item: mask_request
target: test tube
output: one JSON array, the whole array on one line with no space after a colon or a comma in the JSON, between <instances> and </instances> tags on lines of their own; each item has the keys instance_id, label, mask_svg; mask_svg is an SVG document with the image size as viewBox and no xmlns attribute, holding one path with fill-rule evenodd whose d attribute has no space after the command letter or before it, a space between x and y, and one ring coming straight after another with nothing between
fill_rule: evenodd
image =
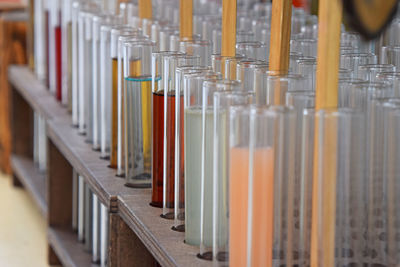
<instances>
[{"instance_id":1,"label":"test tube","mask_svg":"<svg viewBox=\"0 0 400 267\"><path fill-rule=\"evenodd\" d=\"M101 203L100 204L100 255L100 266L102 267L106 267L108 262L108 257L109 237L109 216L108 211L106 206Z\"/></svg>"},{"instance_id":2,"label":"test tube","mask_svg":"<svg viewBox=\"0 0 400 267\"><path fill-rule=\"evenodd\" d=\"M188 54L189 55L193 55L200 56L200 65L203 66L210 66L211 64L211 42L206 40L192 40L190 41L181 41L180 44L180 48L179 50Z\"/></svg>"},{"instance_id":3,"label":"test tube","mask_svg":"<svg viewBox=\"0 0 400 267\"><path fill-rule=\"evenodd\" d=\"M225 228L224 231L220 231L216 239L218 244L223 244L227 242L226 221L226 208L221 207L224 203L223 199L214 199L213 172L213 163L214 165L213 151L215 147L214 138L214 118L216 114L214 112L214 93L220 91L240 91L241 87L239 81L225 80L218 81L205 81L203 85L202 94L201 123L200 141L201 143L201 152L200 191L200 247L199 256L200 258L212 260L213 234L213 223L215 219L212 212L217 211L221 213L216 215L220 221L217 228ZM227 177L218 177L218 180L223 180ZM214 209L213 211L214 206L219 206ZM223 149L222 147L217 149Z\"/></svg>"},{"instance_id":4,"label":"test tube","mask_svg":"<svg viewBox=\"0 0 400 267\"><path fill-rule=\"evenodd\" d=\"M187 85L184 89L184 160L185 170L184 174L185 180L185 241L187 244L199 246L201 242L200 240L201 204L202 195L199 189L201 187L202 157L202 116L203 94L203 79L189 79ZM208 239L209 245L211 245L211 234ZM211 223L210 221L208 230L211 230ZM211 206L209 206L209 214L211 214ZM207 218L211 219L211 215Z\"/></svg>"},{"instance_id":5,"label":"test tube","mask_svg":"<svg viewBox=\"0 0 400 267\"><path fill-rule=\"evenodd\" d=\"M78 184L79 174L75 171L77 170L73 169L72 180L72 229L75 233L78 229L78 216L79 218L78 211Z\"/></svg>"},{"instance_id":6,"label":"test tube","mask_svg":"<svg viewBox=\"0 0 400 267\"><path fill-rule=\"evenodd\" d=\"M100 261L100 207L101 203L99 202L98 197L94 194L92 194L92 200L91 198L92 204L92 249L91 247L92 255L92 262L97 263Z\"/></svg>"},{"instance_id":7,"label":"test tube","mask_svg":"<svg viewBox=\"0 0 400 267\"><path fill-rule=\"evenodd\" d=\"M79 72L78 67L79 69L78 58L79 58L78 53L78 45L79 41L78 26L80 6L80 1L75 0L72 4L72 11L71 16L72 20L71 24L72 30L71 28L72 38L72 57L71 62L72 66L72 93L71 91L72 97L72 125L78 128L79 120L79 92L78 88L79 84L79 75L78 77Z\"/></svg>"},{"instance_id":8,"label":"test tube","mask_svg":"<svg viewBox=\"0 0 400 267\"><path fill-rule=\"evenodd\" d=\"M368 53L347 53L341 55L340 64L340 68L344 68L352 70L355 77L358 77L358 69L360 65L371 64L375 64L377 63L377 59L376 55Z\"/></svg>"},{"instance_id":9,"label":"test tube","mask_svg":"<svg viewBox=\"0 0 400 267\"><path fill-rule=\"evenodd\" d=\"M400 157L399 152L400 150L399 145L400 117L399 108L391 110L386 116L388 121L387 134L387 148L386 152L387 164L386 171L387 169L387 192L388 208L387 215L388 231L387 235L388 239L387 243L388 245L388 267L398 263L400 259L400 245L399 236L400 228L399 224L400 218L400 213L398 205L399 196L398 192L399 188L400 166Z\"/></svg>"},{"instance_id":10,"label":"test tube","mask_svg":"<svg viewBox=\"0 0 400 267\"><path fill-rule=\"evenodd\" d=\"M381 48L380 59L380 63L385 64L391 64L395 66L397 67L395 68L400 68L400 46L384 46Z\"/></svg>"},{"instance_id":11,"label":"test tube","mask_svg":"<svg viewBox=\"0 0 400 267\"><path fill-rule=\"evenodd\" d=\"M377 73L376 77L376 81L379 82L388 82L392 85L395 97L400 97L400 73L396 72L380 72L382 73Z\"/></svg>"},{"instance_id":12,"label":"test tube","mask_svg":"<svg viewBox=\"0 0 400 267\"><path fill-rule=\"evenodd\" d=\"M92 66L92 97L93 101L92 110L92 138L93 142L92 146L94 150L100 150L101 146L101 129L103 121L101 119L101 78L101 64L102 66L101 57L101 46L100 42L101 36L101 26L114 24L118 18L111 15L94 15L92 23ZM105 67L103 64L103 68Z\"/></svg>"},{"instance_id":13,"label":"test tube","mask_svg":"<svg viewBox=\"0 0 400 267\"><path fill-rule=\"evenodd\" d=\"M231 267L247 266L247 228L248 206L248 182L249 166L250 114L250 108L243 106L235 106L230 109L229 118L229 133L231 137L229 140L229 161L227 161L229 165L229 263Z\"/></svg>"},{"instance_id":14,"label":"test tube","mask_svg":"<svg viewBox=\"0 0 400 267\"><path fill-rule=\"evenodd\" d=\"M92 197L93 194L88 184L85 181L84 186L84 227L85 231L84 240L84 247L85 251L90 252L92 251L92 233L93 235L92 228L93 224L92 215L93 208Z\"/></svg>"},{"instance_id":15,"label":"test tube","mask_svg":"<svg viewBox=\"0 0 400 267\"><path fill-rule=\"evenodd\" d=\"M163 172L164 156L163 152L164 146L164 88L169 83L165 81L165 65L164 57L169 56L179 56L184 54L179 52L166 51L162 52L153 52L152 57L152 131L152 197L150 205L157 207L162 207L163 203Z\"/></svg>"},{"instance_id":16,"label":"test tube","mask_svg":"<svg viewBox=\"0 0 400 267\"><path fill-rule=\"evenodd\" d=\"M175 72L177 67L188 65L197 66L200 64L200 60L199 56L187 55L180 55L176 56L168 55L163 58L164 62L164 83L165 83L163 91L163 105L159 105L164 108L163 113L163 136L164 138L163 147L163 208L162 217L168 219L174 219L174 202L175 198L174 194L175 188L174 181L175 183L175 136L176 102L179 102L178 107L183 106L183 96L178 95L178 99L177 100Z\"/></svg>"},{"instance_id":17,"label":"test tube","mask_svg":"<svg viewBox=\"0 0 400 267\"><path fill-rule=\"evenodd\" d=\"M229 176L230 178L229 168L230 156L229 152L230 134L230 120L229 115L231 109L246 106L252 103L254 96L254 91L218 91L214 93L214 111L213 140L214 144L213 149L213 180L212 184L213 190L213 226L212 251L213 261L220 261L224 262L228 261L229 243L229 219L240 220L239 218L234 218L230 217L230 206L231 202L229 199Z\"/></svg>"},{"instance_id":18,"label":"test tube","mask_svg":"<svg viewBox=\"0 0 400 267\"><path fill-rule=\"evenodd\" d=\"M251 109L250 120L250 137L248 153L249 157L248 188L247 255L247 266L278 266L282 265L291 266L297 264L297 259L294 259L294 208L294 157L293 159L295 139L294 133L295 123L295 115L294 110L289 108L272 106L267 108L263 107L256 107Z\"/></svg>"},{"instance_id":19,"label":"test tube","mask_svg":"<svg viewBox=\"0 0 400 267\"><path fill-rule=\"evenodd\" d=\"M45 49L46 45L45 40L46 31L45 26L45 17L44 19L45 11L45 5L44 1L34 1L34 18L35 22L33 26L34 36L34 48L33 46L34 52L34 71L37 77L41 82L45 82L46 78L46 60L45 56L46 52Z\"/></svg>"},{"instance_id":20,"label":"test tube","mask_svg":"<svg viewBox=\"0 0 400 267\"><path fill-rule=\"evenodd\" d=\"M62 104L68 107L68 111L71 112L72 110L72 96L71 92L72 88L72 60L72 20L71 16L72 8L72 0L62 0L61 17L62 20L61 25L61 45L62 55L62 60L61 69L62 73L61 82L61 94Z\"/></svg>"},{"instance_id":21,"label":"test tube","mask_svg":"<svg viewBox=\"0 0 400 267\"><path fill-rule=\"evenodd\" d=\"M118 40L119 36L123 36L130 35L136 32L131 27L123 26L116 26L111 29L110 40L110 55L112 63L112 74L111 78L112 82L111 110L111 117L110 124L111 122L110 151L110 168L117 168L118 164L118 81L122 74L117 71L120 67L118 63Z\"/></svg>"},{"instance_id":22,"label":"test tube","mask_svg":"<svg viewBox=\"0 0 400 267\"><path fill-rule=\"evenodd\" d=\"M125 103L126 127L125 144L127 154L126 157L126 186L143 188L151 186L151 173L152 167L151 150L151 137L152 133L151 124L151 93L152 89L151 62L151 56L155 46L154 42L147 40L142 40L137 42L125 43L124 54L124 74L126 93L124 99Z\"/></svg>"},{"instance_id":23,"label":"test tube","mask_svg":"<svg viewBox=\"0 0 400 267\"><path fill-rule=\"evenodd\" d=\"M337 110L321 110L316 113L315 122L315 133L319 135L316 137L314 158L318 157L318 161L314 163L313 199L312 246L318 254L311 257L317 257L319 264L336 266L351 265L362 262L363 251L362 246L365 242L364 237L366 232L365 223L366 218L365 205L365 178L364 173L365 149L365 118L362 113L349 109L341 109ZM324 235L324 239L316 238ZM354 133L359 133L355 139Z\"/></svg>"},{"instance_id":24,"label":"test tube","mask_svg":"<svg viewBox=\"0 0 400 267\"><path fill-rule=\"evenodd\" d=\"M292 52L296 52L300 53L304 56L308 56L315 57L317 56L317 39L296 39L290 41L290 51Z\"/></svg>"},{"instance_id":25,"label":"test tube","mask_svg":"<svg viewBox=\"0 0 400 267\"><path fill-rule=\"evenodd\" d=\"M375 82L377 74L383 72L394 72L395 70L395 66L390 64L367 64L365 65L360 65L359 67L358 74L358 78L368 81Z\"/></svg>"},{"instance_id":26,"label":"test tube","mask_svg":"<svg viewBox=\"0 0 400 267\"><path fill-rule=\"evenodd\" d=\"M86 232L85 225L85 185L84 178L80 175L78 175L78 223L77 227L78 237L78 241L83 243L85 239L85 230Z\"/></svg>"},{"instance_id":27,"label":"test tube","mask_svg":"<svg viewBox=\"0 0 400 267\"><path fill-rule=\"evenodd\" d=\"M172 229L179 232L184 232L184 217L185 201L184 196L185 192L184 187L185 187L184 178L184 131L183 133L184 125L184 116L183 112L184 106L181 100L176 98L175 102L175 166L174 207L174 225ZM210 67L192 66L184 66L176 68L176 94L180 96L183 100L184 88L185 84L187 84L187 80L186 76L189 76L193 78L197 75L201 78L206 72L210 72L211 68Z\"/></svg>"},{"instance_id":28,"label":"test tube","mask_svg":"<svg viewBox=\"0 0 400 267\"><path fill-rule=\"evenodd\" d=\"M131 29L133 32L120 35L117 42L118 62L118 67L117 96L117 177L125 177L125 163L126 158L125 145L125 126L126 126L124 109L125 99L125 88L123 62L123 51L122 47L124 42L132 41L135 42L135 41L147 39L146 37L140 35L138 31ZM131 70L136 73L136 67Z\"/></svg>"}]
</instances>

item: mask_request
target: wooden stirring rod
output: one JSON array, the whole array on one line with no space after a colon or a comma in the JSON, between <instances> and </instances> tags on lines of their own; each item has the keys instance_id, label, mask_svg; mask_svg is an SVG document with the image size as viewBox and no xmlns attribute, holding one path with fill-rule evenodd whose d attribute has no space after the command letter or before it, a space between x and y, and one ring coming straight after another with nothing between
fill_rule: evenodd
<instances>
[{"instance_id":1,"label":"wooden stirring rod","mask_svg":"<svg viewBox=\"0 0 400 267\"><path fill-rule=\"evenodd\" d=\"M333 267L335 263L335 237L336 205L336 175L337 153L337 122L336 118L325 118L323 126L318 117L324 115L318 112L315 122L315 136L313 184L312 219L311 242L311 266L316 266ZM319 25L316 82L316 110L338 108L338 79L340 47L342 9L342 4L340 0L319 0Z\"/></svg>"},{"instance_id":2,"label":"wooden stirring rod","mask_svg":"<svg viewBox=\"0 0 400 267\"><path fill-rule=\"evenodd\" d=\"M236 28L237 6L237 0L223 0L222 23L222 39L221 56L226 57L236 57Z\"/></svg>"},{"instance_id":3,"label":"wooden stirring rod","mask_svg":"<svg viewBox=\"0 0 400 267\"><path fill-rule=\"evenodd\" d=\"M272 4L271 31L270 44L269 67L269 71L274 71L285 74L288 72L289 66L290 44L291 24L292 0L275 0Z\"/></svg>"},{"instance_id":4,"label":"wooden stirring rod","mask_svg":"<svg viewBox=\"0 0 400 267\"><path fill-rule=\"evenodd\" d=\"M152 1L150 0L140 0L138 1L139 7L139 17L142 19L152 19Z\"/></svg>"},{"instance_id":5,"label":"wooden stirring rod","mask_svg":"<svg viewBox=\"0 0 400 267\"><path fill-rule=\"evenodd\" d=\"M272 4L271 30L270 41L269 70L279 75L288 73L289 67L290 45L292 2L291 0L275 0ZM284 104L281 95L282 95L281 91L287 91L283 88L278 80L274 87L274 105L280 105Z\"/></svg>"},{"instance_id":6,"label":"wooden stirring rod","mask_svg":"<svg viewBox=\"0 0 400 267\"><path fill-rule=\"evenodd\" d=\"M180 36L181 40L191 40L193 35L193 0L180 0Z\"/></svg>"}]
</instances>

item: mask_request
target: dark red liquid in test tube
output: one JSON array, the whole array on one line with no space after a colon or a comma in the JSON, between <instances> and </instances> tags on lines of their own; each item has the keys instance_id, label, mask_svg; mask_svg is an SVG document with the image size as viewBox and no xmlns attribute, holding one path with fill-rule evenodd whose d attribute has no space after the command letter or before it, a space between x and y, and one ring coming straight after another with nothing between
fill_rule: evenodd
<instances>
[{"instance_id":1,"label":"dark red liquid in test tube","mask_svg":"<svg viewBox=\"0 0 400 267\"><path fill-rule=\"evenodd\" d=\"M152 198L151 205L157 207L162 207L163 201L163 148L164 144L163 140L164 132L164 96L163 92L157 92L152 94L153 102L153 109L152 142L152 157Z\"/></svg>"},{"instance_id":2,"label":"dark red liquid in test tube","mask_svg":"<svg viewBox=\"0 0 400 267\"><path fill-rule=\"evenodd\" d=\"M56 77L56 99L59 101L63 100L62 99L62 45L61 30L61 26L57 26L56 28L55 26L55 57ZM60 11L58 21L59 19L59 24L57 25L60 25L61 17L61 13Z\"/></svg>"},{"instance_id":3,"label":"dark red liquid in test tube","mask_svg":"<svg viewBox=\"0 0 400 267\"><path fill-rule=\"evenodd\" d=\"M162 207L163 203L163 170L164 128L164 93L153 93L153 161L152 165L153 169L153 177L152 204L153 206ZM166 177L167 181L166 196L166 204L167 208L174 208L175 165L175 94L173 93L167 95L167 123L166 127L167 133L167 144ZM180 160L180 206L183 206L184 196L184 169L183 171L184 161ZM183 114L180 119L180 126L181 140L183 140ZM183 97L180 97L180 109L183 113ZM182 142L181 143L180 152L182 158L184 149Z\"/></svg>"}]
</instances>

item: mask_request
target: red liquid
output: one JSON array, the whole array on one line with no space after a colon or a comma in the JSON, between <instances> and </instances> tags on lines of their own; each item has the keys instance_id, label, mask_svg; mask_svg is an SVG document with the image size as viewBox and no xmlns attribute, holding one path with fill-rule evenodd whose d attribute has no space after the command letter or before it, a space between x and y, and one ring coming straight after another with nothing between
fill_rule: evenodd
<instances>
[{"instance_id":1,"label":"red liquid","mask_svg":"<svg viewBox=\"0 0 400 267\"><path fill-rule=\"evenodd\" d=\"M61 27L56 27L55 30L55 52L56 80L56 97L58 101L61 101L62 97L62 52L61 31Z\"/></svg>"},{"instance_id":2,"label":"red liquid","mask_svg":"<svg viewBox=\"0 0 400 267\"><path fill-rule=\"evenodd\" d=\"M45 14L45 27L46 38L45 42L46 56L46 87L49 88L49 51L49 11L46 11Z\"/></svg>"},{"instance_id":3,"label":"red liquid","mask_svg":"<svg viewBox=\"0 0 400 267\"><path fill-rule=\"evenodd\" d=\"M153 93L153 175L152 205L159 207L162 207L163 201L163 152L164 144L163 140L164 136L164 97L163 93ZM169 209L174 207L174 195L175 163L175 94L171 95L168 95L167 100L168 104L167 109L168 118L167 116L167 163L166 161L167 168L166 179L167 177L166 200L166 205ZM184 196L184 165L183 159L180 163L180 194L181 206L183 206ZM183 140L183 116L181 116L180 132ZM180 99L180 107L182 113L183 111L183 96ZM181 144L180 151L182 159L183 157L183 144Z\"/></svg>"},{"instance_id":4,"label":"red liquid","mask_svg":"<svg viewBox=\"0 0 400 267\"><path fill-rule=\"evenodd\" d=\"M164 144L163 140L164 128L164 97L163 93L152 93L153 102L152 100L153 105L152 134L153 141L152 146L152 170L152 200L151 205L158 207L162 207L163 201L163 148Z\"/></svg>"}]
</instances>

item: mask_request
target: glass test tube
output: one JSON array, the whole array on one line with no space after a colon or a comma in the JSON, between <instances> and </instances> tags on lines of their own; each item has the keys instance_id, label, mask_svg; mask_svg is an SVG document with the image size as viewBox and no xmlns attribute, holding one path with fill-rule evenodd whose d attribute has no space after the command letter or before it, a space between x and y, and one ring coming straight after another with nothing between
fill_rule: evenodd
<instances>
[{"instance_id":1,"label":"glass test tube","mask_svg":"<svg viewBox=\"0 0 400 267\"><path fill-rule=\"evenodd\" d=\"M267 108L252 108L250 116L250 137L248 153L249 157L248 188L247 254L247 266L278 266L282 265L291 266L297 264L297 258L294 258L295 251L294 242L294 192L295 188L294 169L295 162L293 157L295 145L295 115L294 110L289 108L272 106Z\"/></svg>"},{"instance_id":2,"label":"glass test tube","mask_svg":"<svg viewBox=\"0 0 400 267\"><path fill-rule=\"evenodd\" d=\"M93 101L92 110L92 116L93 118L92 123L93 133L92 138L93 142L92 146L94 150L100 150L101 146L102 124L105 122L101 120L101 106L102 108L101 88L102 70L102 64L105 62L101 62L101 26L106 25L111 25L118 18L110 15L99 15L101 16L94 15L92 23L92 67L92 97Z\"/></svg>"},{"instance_id":3,"label":"glass test tube","mask_svg":"<svg viewBox=\"0 0 400 267\"><path fill-rule=\"evenodd\" d=\"M61 83L61 94L62 104L68 107L68 111L71 112L72 110L72 47L72 19L71 15L72 11L72 0L62 0L61 17L62 21L61 26L61 44L62 50L62 61L61 68L62 72Z\"/></svg>"},{"instance_id":4,"label":"glass test tube","mask_svg":"<svg viewBox=\"0 0 400 267\"><path fill-rule=\"evenodd\" d=\"M395 66L397 67L395 68L400 68L400 46L384 46L381 48L380 57L380 63L383 64L391 64Z\"/></svg>"},{"instance_id":5,"label":"glass test tube","mask_svg":"<svg viewBox=\"0 0 400 267\"><path fill-rule=\"evenodd\" d=\"M120 66L118 64L118 40L119 36L129 35L135 32L131 27L123 26L116 26L111 29L110 38L110 51L112 75L111 76L112 84L111 109L110 130L111 128L110 143L110 168L117 168L118 164L118 81L123 73L118 74L118 70Z\"/></svg>"},{"instance_id":6,"label":"glass test tube","mask_svg":"<svg viewBox=\"0 0 400 267\"><path fill-rule=\"evenodd\" d=\"M126 126L125 144L126 150L126 185L133 187L151 187L151 173L152 167L151 150L151 137L152 133L151 124L151 91L152 86L151 67L151 56L155 46L154 42L147 40L143 40L137 42L125 43L124 49L124 71L125 87L126 91L124 100L125 104Z\"/></svg>"},{"instance_id":7,"label":"glass test tube","mask_svg":"<svg viewBox=\"0 0 400 267\"><path fill-rule=\"evenodd\" d=\"M201 154L200 191L200 248L199 257L206 259L212 259L213 225L214 220L213 207L218 206L214 209L222 214L215 215L220 219L218 226L219 229L224 228L226 231L226 226L225 215L227 211L223 206L223 199L214 199L213 174L213 162L214 164L213 152L215 147L214 140L214 118L216 114L214 114L214 93L220 91L240 91L241 87L239 81L223 80L218 81L205 81L203 85L202 94L201 123ZM227 243L227 233L224 231L220 231L219 236L215 238L219 244ZM227 177L217 177L223 184L223 180ZM217 149L224 149L222 147Z\"/></svg>"},{"instance_id":8,"label":"glass test tube","mask_svg":"<svg viewBox=\"0 0 400 267\"><path fill-rule=\"evenodd\" d=\"M242 106L238 106L230 108L229 119L229 134L232 136L229 140L229 161L226 162L229 164L229 265L233 267L247 266L247 228L248 206L248 187L249 161L249 150L250 108Z\"/></svg>"},{"instance_id":9,"label":"glass test tube","mask_svg":"<svg viewBox=\"0 0 400 267\"><path fill-rule=\"evenodd\" d=\"M92 233L93 235L92 228L93 227L92 214L93 209L92 196L93 194L89 186L85 181L84 183L84 230L85 228L84 235L84 247L85 251L90 252L92 251Z\"/></svg>"},{"instance_id":10,"label":"glass test tube","mask_svg":"<svg viewBox=\"0 0 400 267\"><path fill-rule=\"evenodd\" d=\"M180 43L180 47L179 51L187 53L189 55L201 56L200 57L200 65L203 66L210 66L211 64L211 42L206 40L199 40L193 39L195 40L187 41L181 41Z\"/></svg>"},{"instance_id":11,"label":"glass test tube","mask_svg":"<svg viewBox=\"0 0 400 267\"><path fill-rule=\"evenodd\" d=\"M91 198L92 204L92 249L91 247L92 255L92 262L97 263L100 261L100 207L101 203L99 201L98 197L94 194L92 194L92 200Z\"/></svg>"},{"instance_id":12,"label":"glass test tube","mask_svg":"<svg viewBox=\"0 0 400 267\"><path fill-rule=\"evenodd\" d=\"M164 57L169 56L181 56L185 54L179 52L165 51L163 52L153 52L152 57L152 131L152 197L150 205L161 208L163 204L163 173L164 155L163 151L164 147L164 88L169 83L165 81L165 64Z\"/></svg>"},{"instance_id":13,"label":"glass test tube","mask_svg":"<svg viewBox=\"0 0 400 267\"><path fill-rule=\"evenodd\" d=\"M184 106L181 100L184 94L184 89L186 82L187 84L185 76L197 74L202 76L211 71L211 67L191 66L184 66L176 68L176 94L181 96L179 99L175 98L175 156L174 154L175 161L174 188L174 226L171 228L176 231L183 232L185 231L184 226L184 217L185 201L184 197L185 193L184 172L184 114Z\"/></svg>"},{"instance_id":14,"label":"glass test tube","mask_svg":"<svg viewBox=\"0 0 400 267\"><path fill-rule=\"evenodd\" d=\"M399 193L400 161L399 149L400 116L399 109L397 108L392 110L386 115L388 124L386 137L387 139L387 147L386 152L387 164L386 168L387 178L387 197L388 205L387 220L388 226L387 231L388 242L387 240L388 248L388 267L398 263L400 259L400 244L399 237L400 227L399 223L400 219L400 212L398 204L399 198Z\"/></svg>"},{"instance_id":15,"label":"glass test tube","mask_svg":"<svg viewBox=\"0 0 400 267\"><path fill-rule=\"evenodd\" d=\"M365 187L364 170L365 154L364 147L364 115L349 109L341 109L339 110L322 110L316 113L315 124L317 134L314 153L318 153L319 160L314 164L314 171L313 200L313 211L312 236L312 247L316 248L314 257L323 265L343 266L357 262L362 262L363 258L362 245L366 243L364 237L366 232L365 223L365 199L363 195L366 191ZM324 239L315 238L324 234ZM355 133L359 133L355 139ZM328 228L333 230L327 232ZM337 162L333 166L332 162ZM326 167L332 165L332 168Z\"/></svg>"},{"instance_id":16,"label":"glass test tube","mask_svg":"<svg viewBox=\"0 0 400 267\"><path fill-rule=\"evenodd\" d=\"M371 64L377 64L377 59L376 55L368 53L347 53L341 55L340 64L340 68L344 68L352 70L355 77L358 77L358 69L360 65Z\"/></svg>"},{"instance_id":17,"label":"glass test tube","mask_svg":"<svg viewBox=\"0 0 400 267\"><path fill-rule=\"evenodd\" d=\"M202 168L201 164L202 154L202 118L203 88L204 78L199 78L191 79L188 77L187 83L184 88L184 164L185 168L184 172L185 182L184 180L185 190L185 241L187 244L199 246L200 242L201 202L201 193L199 189L201 186L201 172ZM209 213L211 213L211 206L209 206ZM211 235L209 241L211 246ZM209 226L211 230L211 222Z\"/></svg>"},{"instance_id":18,"label":"glass test tube","mask_svg":"<svg viewBox=\"0 0 400 267\"><path fill-rule=\"evenodd\" d=\"M395 70L395 66L390 64L367 64L365 65L360 65L359 67L358 74L358 78L368 81L375 82L377 74L383 72L394 72Z\"/></svg>"},{"instance_id":19,"label":"glass test tube","mask_svg":"<svg viewBox=\"0 0 400 267\"><path fill-rule=\"evenodd\" d=\"M72 2L71 20L72 18L71 26L72 42L71 47L72 57L71 61L72 75L71 80L72 78L72 86L71 84L72 92L71 91L72 98L72 125L78 128L79 122L79 89L78 91L79 85L79 68L78 57L79 59L78 46L79 41L78 27L80 7L80 1L76 0Z\"/></svg>"},{"instance_id":20,"label":"glass test tube","mask_svg":"<svg viewBox=\"0 0 400 267\"><path fill-rule=\"evenodd\" d=\"M168 55L163 58L164 62L164 72L163 105L164 110L163 115L163 135L164 139L163 146L163 206L162 216L163 218L172 219L174 218L175 184L175 138L176 114L177 113L176 102L178 102L178 108L183 107L183 95L178 94L178 99L177 101L176 81L176 77L175 75L177 67L188 65L197 66L200 64L200 60L199 56L189 55L180 55L176 56ZM181 117L182 121L183 124L183 117Z\"/></svg>"},{"instance_id":21,"label":"glass test tube","mask_svg":"<svg viewBox=\"0 0 400 267\"><path fill-rule=\"evenodd\" d=\"M382 72L376 74L376 81L379 82L388 82L392 85L395 97L400 97L400 73L396 72Z\"/></svg>"},{"instance_id":22,"label":"glass test tube","mask_svg":"<svg viewBox=\"0 0 400 267\"><path fill-rule=\"evenodd\" d=\"M126 126L124 109L125 99L125 85L123 63L123 43L132 41L133 42L146 39L146 37L141 36L138 31L132 31L132 33L127 34L123 34L118 37L117 45L118 55L118 66L117 97L117 177L124 177L125 175L125 137L125 126ZM132 69L133 72L137 70Z\"/></svg>"},{"instance_id":23,"label":"glass test tube","mask_svg":"<svg viewBox=\"0 0 400 267\"><path fill-rule=\"evenodd\" d=\"M214 121L213 140L214 144L213 151L213 206L212 255L214 261L228 261L229 249L229 220L240 220L240 217L231 217L236 214L230 214L230 204L239 204L234 200L229 198L229 179L230 175L229 171L230 153L229 155L230 133L230 122L229 118L230 110L242 106L247 106L253 102L254 92L253 91L218 91L214 93ZM231 222L234 224L238 222Z\"/></svg>"},{"instance_id":24,"label":"glass test tube","mask_svg":"<svg viewBox=\"0 0 400 267\"><path fill-rule=\"evenodd\" d=\"M108 211L106 206L101 203L100 204L100 266L102 267L106 267L108 262L108 257L109 237L109 216Z\"/></svg>"},{"instance_id":25,"label":"glass test tube","mask_svg":"<svg viewBox=\"0 0 400 267\"><path fill-rule=\"evenodd\" d=\"M34 30L34 69L36 76L41 82L45 83L46 77L46 60L45 56L46 52L45 50L46 46L45 39L46 32L45 25L45 5L44 1L34 1L34 15L35 19Z\"/></svg>"}]
</instances>

